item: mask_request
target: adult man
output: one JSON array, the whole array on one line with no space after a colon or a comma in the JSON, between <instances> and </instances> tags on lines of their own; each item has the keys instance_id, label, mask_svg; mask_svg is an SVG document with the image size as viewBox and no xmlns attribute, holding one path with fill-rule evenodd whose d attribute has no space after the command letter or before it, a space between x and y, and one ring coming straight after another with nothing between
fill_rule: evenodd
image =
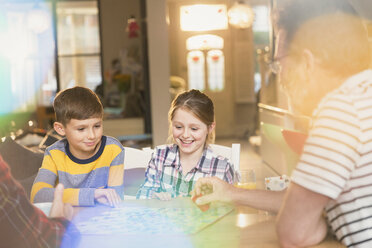
<instances>
[{"instance_id":1,"label":"adult man","mask_svg":"<svg viewBox=\"0 0 372 248\"><path fill-rule=\"evenodd\" d=\"M32 248L37 247L59 247L62 245L65 247L75 247L79 239L79 234L69 220L71 220L73 211L71 205L67 205L63 203L62 198L64 188L60 183L56 188L53 203L50 212L50 219L45 216L42 211L33 206L29 201L23 189L18 182L14 180L10 173L10 169L0 155L0 247L28 247Z\"/></svg>"},{"instance_id":2,"label":"adult man","mask_svg":"<svg viewBox=\"0 0 372 248\"><path fill-rule=\"evenodd\" d=\"M327 222L340 241L349 247L372 247L372 183L372 112L372 71L367 69L371 61L369 47L365 30L362 23L346 0L284 0L277 3L286 3L276 17L277 47L274 63L294 109L303 114L313 113L313 122L299 162L292 175L292 181L286 192L250 191L237 189L213 178L206 178L196 182L195 195L213 189L212 193L199 198L197 204L203 204L214 200L231 201L271 211L279 211L276 225L279 240L282 246L287 247L309 246L322 242L327 232ZM327 219L324 218L324 209Z\"/></svg>"}]
</instances>

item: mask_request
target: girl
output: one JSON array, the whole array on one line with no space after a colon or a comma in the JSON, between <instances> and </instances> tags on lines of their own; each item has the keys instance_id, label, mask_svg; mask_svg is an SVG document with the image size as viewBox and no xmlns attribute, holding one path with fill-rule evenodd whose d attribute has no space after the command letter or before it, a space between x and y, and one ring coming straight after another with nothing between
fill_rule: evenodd
<instances>
[{"instance_id":1,"label":"girl","mask_svg":"<svg viewBox=\"0 0 372 248\"><path fill-rule=\"evenodd\" d=\"M214 130L215 126L214 117L214 108L213 103L209 97L197 90L192 90L179 94L173 101L169 113L169 136L172 144L158 146L155 149L145 174L145 181L137 193L137 198L142 199L157 198L163 200L168 200L174 197L183 196L189 196L197 179L203 177L210 177L215 176L231 184L234 182L234 169L227 158L215 155L208 145L214 141Z\"/></svg>"}]
</instances>

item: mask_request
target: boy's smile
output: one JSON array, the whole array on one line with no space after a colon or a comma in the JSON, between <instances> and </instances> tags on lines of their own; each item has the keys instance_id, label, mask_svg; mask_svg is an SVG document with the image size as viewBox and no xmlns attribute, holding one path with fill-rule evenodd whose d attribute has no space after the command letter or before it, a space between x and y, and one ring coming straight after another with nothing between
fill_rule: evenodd
<instances>
[{"instance_id":1,"label":"boy's smile","mask_svg":"<svg viewBox=\"0 0 372 248\"><path fill-rule=\"evenodd\" d=\"M98 151L103 133L103 127L101 118L92 118L84 120L71 119L65 126L61 125L56 128L57 132L62 135L65 135L68 141L71 154L80 159L87 159L91 157Z\"/></svg>"}]
</instances>

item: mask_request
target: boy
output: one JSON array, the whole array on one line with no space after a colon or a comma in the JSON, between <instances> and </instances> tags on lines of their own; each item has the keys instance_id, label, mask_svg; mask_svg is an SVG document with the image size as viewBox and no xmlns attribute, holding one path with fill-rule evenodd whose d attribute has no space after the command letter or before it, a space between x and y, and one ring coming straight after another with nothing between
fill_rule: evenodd
<instances>
[{"instance_id":1,"label":"boy","mask_svg":"<svg viewBox=\"0 0 372 248\"><path fill-rule=\"evenodd\" d=\"M121 200L123 192L124 149L120 142L111 137L103 136L103 127L102 123L103 115L103 107L98 97L94 92L87 88L77 86L72 88L67 89L57 94L53 106L55 111L56 121L53 126L56 132L65 138L56 142L46 149L42 165L34 182L31 192L31 202L51 202L53 198L54 187L61 182L65 187L63 197L63 201L71 204L75 206L93 206L97 202L111 206L117 205Z\"/></svg>"}]
</instances>

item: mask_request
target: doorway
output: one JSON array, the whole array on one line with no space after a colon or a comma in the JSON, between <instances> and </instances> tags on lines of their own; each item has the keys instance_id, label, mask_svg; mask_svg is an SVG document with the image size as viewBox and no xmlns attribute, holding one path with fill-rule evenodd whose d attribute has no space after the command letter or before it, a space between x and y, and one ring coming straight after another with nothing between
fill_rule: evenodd
<instances>
[{"instance_id":1,"label":"doorway","mask_svg":"<svg viewBox=\"0 0 372 248\"><path fill-rule=\"evenodd\" d=\"M235 113L234 90L234 83L232 79L232 74L231 63L232 65L230 34L228 27L226 11L228 7L220 1L208 1L208 4L200 4L200 2L186 0L168 3L170 35L171 73L186 80L186 89L199 89L210 97L214 103L216 124L216 137L231 137L234 133L234 117ZM208 21L204 23L202 20L196 21L194 12L201 12L208 15Z\"/></svg>"}]
</instances>

